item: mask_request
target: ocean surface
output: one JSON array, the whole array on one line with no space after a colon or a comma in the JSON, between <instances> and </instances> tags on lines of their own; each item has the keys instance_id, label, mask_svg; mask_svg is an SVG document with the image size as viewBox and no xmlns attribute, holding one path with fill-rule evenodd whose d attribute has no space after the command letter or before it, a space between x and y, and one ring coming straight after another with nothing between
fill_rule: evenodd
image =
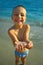
<instances>
[{"instance_id":1,"label":"ocean surface","mask_svg":"<svg viewBox=\"0 0 43 65\"><path fill-rule=\"evenodd\" d=\"M43 65L43 0L15 0L17 1L13 0L0 0L0 65L14 65L15 64L14 60L15 61L14 51L14 47L11 40L8 35L8 30L13 24L12 19L11 21L11 16L13 7L15 7L17 5L24 5L27 11L27 17L26 24L30 24L31 28L30 33L30 38L33 42L34 46L33 45L33 49L31 49L28 57L26 63L26 65Z\"/></svg>"}]
</instances>

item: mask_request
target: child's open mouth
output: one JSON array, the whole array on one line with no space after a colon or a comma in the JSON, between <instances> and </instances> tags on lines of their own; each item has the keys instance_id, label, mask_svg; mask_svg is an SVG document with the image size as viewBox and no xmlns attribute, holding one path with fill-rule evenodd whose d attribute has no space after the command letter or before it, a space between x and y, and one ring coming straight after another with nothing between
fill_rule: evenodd
<instances>
[{"instance_id":1,"label":"child's open mouth","mask_svg":"<svg viewBox=\"0 0 43 65\"><path fill-rule=\"evenodd\" d=\"M23 21L21 20L16 21L19 23Z\"/></svg>"}]
</instances>

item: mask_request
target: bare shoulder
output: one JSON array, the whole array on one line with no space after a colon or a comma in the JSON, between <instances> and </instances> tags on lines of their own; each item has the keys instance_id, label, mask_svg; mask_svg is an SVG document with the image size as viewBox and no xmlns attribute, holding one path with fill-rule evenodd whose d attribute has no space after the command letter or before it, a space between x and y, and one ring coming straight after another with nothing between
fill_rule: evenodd
<instances>
[{"instance_id":1,"label":"bare shoulder","mask_svg":"<svg viewBox=\"0 0 43 65\"><path fill-rule=\"evenodd\" d=\"M30 25L28 24L23 25L25 26L25 29L30 29Z\"/></svg>"},{"instance_id":2,"label":"bare shoulder","mask_svg":"<svg viewBox=\"0 0 43 65\"><path fill-rule=\"evenodd\" d=\"M8 29L8 33L14 31L14 26L12 26L12 27Z\"/></svg>"}]
</instances>

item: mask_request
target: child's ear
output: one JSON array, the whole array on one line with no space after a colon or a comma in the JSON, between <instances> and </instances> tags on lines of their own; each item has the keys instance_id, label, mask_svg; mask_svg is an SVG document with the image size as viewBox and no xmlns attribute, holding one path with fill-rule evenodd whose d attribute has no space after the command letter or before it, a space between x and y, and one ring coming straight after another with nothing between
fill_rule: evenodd
<instances>
[{"instance_id":1,"label":"child's ear","mask_svg":"<svg viewBox=\"0 0 43 65\"><path fill-rule=\"evenodd\" d=\"M11 14L11 18L13 21L13 14Z\"/></svg>"}]
</instances>

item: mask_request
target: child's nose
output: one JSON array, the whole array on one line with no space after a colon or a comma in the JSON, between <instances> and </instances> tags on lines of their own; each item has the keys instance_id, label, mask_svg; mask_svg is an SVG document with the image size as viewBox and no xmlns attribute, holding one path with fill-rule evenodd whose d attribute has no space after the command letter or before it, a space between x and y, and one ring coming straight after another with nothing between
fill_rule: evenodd
<instances>
[{"instance_id":1,"label":"child's nose","mask_svg":"<svg viewBox=\"0 0 43 65\"><path fill-rule=\"evenodd\" d=\"M21 15L19 13L18 18L21 18Z\"/></svg>"}]
</instances>

